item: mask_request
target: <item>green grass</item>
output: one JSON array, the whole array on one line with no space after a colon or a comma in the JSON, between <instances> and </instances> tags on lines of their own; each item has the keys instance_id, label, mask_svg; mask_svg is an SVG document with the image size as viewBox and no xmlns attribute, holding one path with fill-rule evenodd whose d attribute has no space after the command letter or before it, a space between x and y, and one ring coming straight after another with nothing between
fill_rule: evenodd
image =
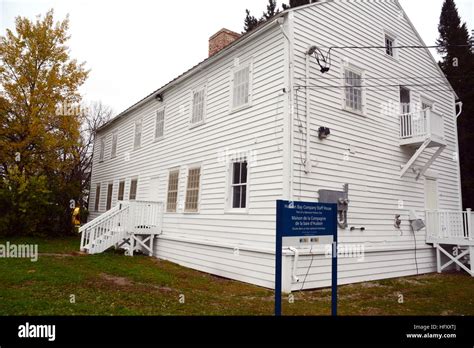
<instances>
[{"instance_id":1,"label":"green grass","mask_svg":"<svg viewBox=\"0 0 474 348\"><path fill-rule=\"evenodd\" d=\"M51 240L33 239L13 239L10 243L38 243L40 255L37 262L32 262L28 259L0 259L0 315L273 315L273 291L191 270L172 263L143 256L127 257L120 253L110 252L98 255L81 255L77 253L79 241L76 237ZM463 273L434 274L339 286L339 314L344 315L474 315L474 279ZM293 293L295 303L290 303L285 295L283 304L283 313L287 315L330 315L331 289L320 289ZM399 303L399 294L403 295L404 303ZM70 303L71 295L75 296L75 303Z\"/></svg>"}]
</instances>

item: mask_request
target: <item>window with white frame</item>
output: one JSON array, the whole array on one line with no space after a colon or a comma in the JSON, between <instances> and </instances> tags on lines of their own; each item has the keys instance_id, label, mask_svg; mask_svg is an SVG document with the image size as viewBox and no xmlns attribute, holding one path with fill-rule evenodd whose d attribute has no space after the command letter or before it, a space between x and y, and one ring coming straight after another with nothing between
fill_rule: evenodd
<instances>
[{"instance_id":1,"label":"window with white frame","mask_svg":"<svg viewBox=\"0 0 474 348\"><path fill-rule=\"evenodd\" d=\"M112 139L111 154L111 158L115 158L117 154L117 150L118 136L118 132L114 132L112 135Z\"/></svg>"},{"instance_id":2,"label":"window with white frame","mask_svg":"<svg viewBox=\"0 0 474 348\"><path fill-rule=\"evenodd\" d=\"M233 73L232 96L232 105L233 109L237 109L245 106L250 104L250 88L251 90L250 81L250 77L251 71L250 64L242 67L236 68Z\"/></svg>"},{"instance_id":3,"label":"window with white frame","mask_svg":"<svg viewBox=\"0 0 474 348\"><path fill-rule=\"evenodd\" d=\"M136 200L137 195L138 179L132 179L131 182L129 196L129 200L132 201Z\"/></svg>"},{"instance_id":4,"label":"window with white frame","mask_svg":"<svg viewBox=\"0 0 474 348\"><path fill-rule=\"evenodd\" d=\"M107 211L111 209L112 205L112 201L113 187L113 183L109 183L108 185L107 196L106 205L106 209Z\"/></svg>"},{"instance_id":5,"label":"window with white frame","mask_svg":"<svg viewBox=\"0 0 474 348\"><path fill-rule=\"evenodd\" d=\"M162 108L157 111L156 116L155 135L155 140L158 139L160 139L164 137L164 133L165 115L165 110L166 109Z\"/></svg>"},{"instance_id":6,"label":"window with white frame","mask_svg":"<svg viewBox=\"0 0 474 348\"><path fill-rule=\"evenodd\" d=\"M395 43L395 39L391 36L387 34L385 34L385 53L390 56L393 57L395 57L394 49Z\"/></svg>"},{"instance_id":7,"label":"window with white frame","mask_svg":"<svg viewBox=\"0 0 474 348\"><path fill-rule=\"evenodd\" d=\"M119 201L123 201L124 199L125 183L125 181L120 181L119 184L119 186L117 200Z\"/></svg>"},{"instance_id":8,"label":"window with white frame","mask_svg":"<svg viewBox=\"0 0 474 348\"><path fill-rule=\"evenodd\" d=\"M94 211L97 212L99 211L100 203L101 186L102 185L98 184L96 186L95 198Z\"/></svg>"},{"instance_id":9,"label":"window with white frame","mask_svg":"<svg viewBox=\"0 0 474 348\"><path fill-rule=\"evenodd\" d=\"M167 201L167 212L176 212L178 195L179 174L179 170L173 170L169 172L168 188Z\"/></svg>"},{"instance_id":10,"label":"window with white frame","mask_svg":"<svg viewBox=\"0 0 474 348\"><path fill-rule=\"evenodd\" d=\"M205 105L205 95L206 91L205 86L201 88L194 91L193 92L192 110L191 125L199 124L203 122L204 121Z\"/></svg>"},{"instance_id":11,"label":"window with white frame","mask_svg":"<svg viewBox=\"0 0 474 348\"><path fill-rule=\"evenodd\" d=\"M247 160L240 160L232 163L232 169L231 192L231 197L232 201L231 206L232 209L243 209L247 208L247 189L248 169Z\"/></svg>"},{"instance_id":12,"label":"window with white frame","mask_svg":"<svg viewBox=\"0 0 474 348\"><path fill-rule=\"evenodd\" d=\"M102 137L100 140L100 144L99 160L100 162L104 161L105 153L105 137Z\"/></svg>"},{"instance_id":13,"label":"window with white frame","mask_svg":"<svg viewBox=\"0 0 474 348\"><path fill-rule=\"evenodd\" d=\"M141 119L139 119L135 121L134 143L134 149L140 148L141 146L142 134L142 130L143 120Z\"/></svg>"},{"instance_id":14,"label":"window with white frame","mask_svg":"<svg viewBox=\"0 0 474 348\"><path fill-rule=\"evenodd\" d=\"M363 113L363 104L362 77L362 73L352 69L346 68L344 73L345 89L345 108L351 111L354 111L359 113Z\"/></svg>"},{"instance_id":15,"label":"window with white frame","mask_svg":"<svg viewBox=\"0 0 474 348\"><path fill-rule=\"evenodd\" d=\"M189 169L188 174L188 178L186 194L185 207L185 212L198 212L199 197L200 179L200 174L201 170L200 167Z\"/></svg>"}]
</instances>

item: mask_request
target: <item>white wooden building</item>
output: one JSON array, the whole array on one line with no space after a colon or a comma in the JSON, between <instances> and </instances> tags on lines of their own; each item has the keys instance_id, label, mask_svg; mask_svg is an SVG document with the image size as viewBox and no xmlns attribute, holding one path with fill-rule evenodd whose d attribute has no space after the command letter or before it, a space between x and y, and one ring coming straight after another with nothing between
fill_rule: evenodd
<instances>
[{"instance_id":1,"label":"white wooden building","mask_svg":"<svg viewBox=\"0 0 474 348\"><path fill-rule=\"evenodd\" d=\"M98 131L91 182L90 222L82 228L82 249L94 253L125 241L145 250L156 257L209 273L270 288L274 287L274 272L276 199L318 201L320 190L341 190L347 185L348 206L346 223L339 229L339 242L348 246L363 246L364 257L342 257L339 261L339 284L441 271L444 260L440 254L438 269L436 254L442 244L461 246L462 256L456 262L463 265L468 251L473 249L469 212L462 212L456 122L459 109L455 106L456 95L428 50L422 40L396 0L352 1L327 0L285 11L243 37L223 29L210 39L210 57L124 111ZM323 251L301 248L296 252L284 249L282 288L286 291L330 285L330 260ZM414 213L428 226L414 233L410 226L410 213Z\"/></svg>"}]
</instances>

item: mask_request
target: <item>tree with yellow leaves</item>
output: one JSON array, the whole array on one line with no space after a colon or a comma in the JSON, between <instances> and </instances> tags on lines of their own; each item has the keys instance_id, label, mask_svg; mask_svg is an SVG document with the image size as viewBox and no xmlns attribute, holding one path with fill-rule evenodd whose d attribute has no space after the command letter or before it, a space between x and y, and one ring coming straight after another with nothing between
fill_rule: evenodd
<instances>
[{"instance_id":1,"label":"tree with yellow leaves","mask_svg":"<svg viewBox=\"0 0 474 348\"><path fill-rule=\"evenodd\" d=\"M22 234L41 233L65 233L71 231L71 204L81 193L81 185L73 174L80 160L79 148L81 140L79 131L82 117L80 110L81 96L78 89L86 80L88 73L83 64L71 59L68 46L67 48L69 19L58 22L54 21L52 9L43 17L38 17L35 21L21 17L16 17L15 32L7 29L5 37L0 37L0 233Z\"/></svg>"}]
</instances>

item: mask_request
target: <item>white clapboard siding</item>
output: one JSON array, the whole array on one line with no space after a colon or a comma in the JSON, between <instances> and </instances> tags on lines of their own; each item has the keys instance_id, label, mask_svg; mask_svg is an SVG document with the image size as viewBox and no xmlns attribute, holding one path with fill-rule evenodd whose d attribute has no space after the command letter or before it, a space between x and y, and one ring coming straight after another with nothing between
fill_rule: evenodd
<instances>
[{"instance_id":1,"label":"white clapboard siding","mask_svg":"<svg viewBox=\"0 0 474 348\"><path fill-rule=\"evenodd\" d=\"M429 53L423 49L400 49L396 59L386 56L384 50L336 49L332 51L332 65L328 74L320 75L315 59L311 59L310 80L305 77L305 53L310 45L316 45L326 52L329 46L383 46L384 30L396 35L397 45L423 45L395 0L373 1L350 1L334 0L300 7L283 13L286 37L276 23L261 27L204 69L197 69L163 92L164 102L146 101L99 132L97 139L106 138L105 161L98 163L100 147L96 145L90 196L91 219L105 212L107 184L114 181L113 204L117 202L119 180L125 180L125 200L129 197L131 179L138 178L137 200L166 201L169 169L180 169L178 200L184 202L188 167L201 165L201 182L198 213L164 213L163 233L155 241L154 256L189 267L221 276L271 288L274 284L275 200L289 198L284 196L286 181L283 177L290 165L282 161L289 152L288 120L293 110L293 196L295 200L318 201L318 189L342 189L342 184L349 183L349 226L365 227L365 231L339 230L340 242L364 244L365 259L340 258L339 280L341 284L416 274L415 243L419 274L435 271L434 249L425 243L424 230L416 233L415 240L408 223L409 209L423 211L425 207L424 177L417 180L411 171L400 179L400 166L409 160L415 150L399 147L399 121L397 116L382 114L381 105L390 101L399 102L398 86L365 90L365 116L342 111L343 88L313 88L310 92L310 154L313 165L312 173L306 174L301 163L306 149L306 84L343 86L342 67L344 60L364 70L367 84L407 85L434 81L436 85L425 87L412 87L412 102L419 102L421 97L435 101L437 111L443 115L447 147L429 169L438 177L439 209L461 210L459 167L453 156L457 150L454 97ZM250 150L258 161L249 168L248 213L229 213L226 209L229 165L222 161L224 152ZM231 72L236 63L244 64L252 60L252 106L236 112L230 112ZM330 260L321 255L312 256L302 253L297 268L297 274L301 281L306 277L304 289L331 285ZM206 85L205 124L191 128L192 89ZM289 281L293 256L288 252L284 259L285 289L298 290L303 284ZM164 138L154 140L156 110L165 107ZM141 149L133 150L135 120L143 118L142 144ZM96 183L101 183L100 212L93 212ZM117 158L110 159L112 134L118 131ZM316 135L320 126L330 127L331 135L321 142ZM426 80L386 79L387 76L429 76ZM428 149L415 164L420 167L436 149ZM394 227L395 214L401 214L401 230ZM347 162L344 155L348 148L352 149Z\"/></svg>"},{"instance_id":2,"label":"white clapboard siding","mask_svg":"<svg viewBox=\"0 0 474 348\"><path fill-rule=\"evenodd\" d=\"M163 234L156 242L155 255L195 269L268 287L272 287L274 256L256 252L241 252L240 257L234 258L233 247L251 247L272 248L274 244L275 212L275 201L282 197L283 106L287 96L282 92L284 85L284 38L279 28L274 26L231 53L218 60L211 66L194 74L176 86L164 92L164 103L153 101L146 103L101 131L97 137L106 136L105 162L94 161L90 206L93 210L95 198L95 185L101 182L101 212L105 211L106 183L114 180L114 203L118 192L118 180L126 180L125 199L128 199L131 178L138 178L137 199L166 201L169 169L180 168L178 201L185 199L186 191L187 169L194 165L201 165L201 179L199 213L164 213ZM234 214L226 212L226 195L229 164L222 161L222 152L252 151L257 162L249 168L249 208L247 214ZM237 57L242 65L251 59L253 64L252 83L252 106L237 112L230 112L231 71ZM192 90L205 84L207 88L205 122L202 126L191 128ZM155 115L159 107L165 107L165 133L163 139L155 142ZM143 117L142 147L137 150L133 150L135 120ZM117 158L110 159L111 133L118 130ZM215 245L230 245L229 250ZM158 189L150 187L151 183L158 185ZM100 150L96 145L96 160ZM91 217L97 217L98 213L92 212Z\"/></svg>"},{"instance_id":3,"label":"white clapboard siding","mask_svg":"<svg viewBox=\"0 0 474 348\"><path fill-rule=\"evenodd\" d=\"M382 113L382 104L391 101L399 103L399 88L395 86L364 90L366 115L362 116L342 110L343 100L343 88L314 88L310 89L311 155L314 170L308 175L304 173L300 158L306 154L306 92L303 87L297 92L298 114L295 121L294 199L317 201L319 188L342 190L342 184L349 183L349 227L366 227L365 231L339 230L341 243L364 243L366 247L366 262L356 263L350 272L343 259L340 269L340 282L343 283L415 274L413 234L407 221L410 208L423 211L425 207L424 179L415 180L415 176L410 170L405 177L400 178L400 165L406 163L415 151L399 147L398 117ZM444 81L428 52L423 49L400 49L397 60L387 56L383 49L334 49L332 53L332 65L329 72L322 76L315 59L311 59L311 85L342 85L343 59L363 70L366 85L384 84L397 85L425 84L436 81L434 86L410 87L412 102L418 102L422 96L436 102L436 110L443 114L447 147L430 168L438 174L439 204L441 209L461 210L458 163L453 160L453 153L457 150L454 114L454 96L447 85L441 86ZM294 38L295 85L306 85L305 53L311 44L321 47L340 46L383 46L384 29L397 35L397 45L423 45L396 2L397 1L335 1L302 8L294 13ZM423 231L416 234L418 247L428 247L418 254L419 269L424 272L435 271L435 256L430 247L425 244L425 236ZM312 270L308 273L309 287L329 285L330 271ZM320 126L330 127L332 134L321 142L316 135ZM424 79L383 79L388 76L427 76L436 78ZM402 225L400 230L394 227L395 214L401 214ZM429 158L423 154L416 165L420 166ZM381 252L373 251L383 245L388 251ZM304 256L299 263L304 275ZM399 201L403 201L403 209L398 209ZM299 130L299 124L303 124L303 135ZM346 152L352 150L347 161Z\"/></svg>"}]
</instances>

